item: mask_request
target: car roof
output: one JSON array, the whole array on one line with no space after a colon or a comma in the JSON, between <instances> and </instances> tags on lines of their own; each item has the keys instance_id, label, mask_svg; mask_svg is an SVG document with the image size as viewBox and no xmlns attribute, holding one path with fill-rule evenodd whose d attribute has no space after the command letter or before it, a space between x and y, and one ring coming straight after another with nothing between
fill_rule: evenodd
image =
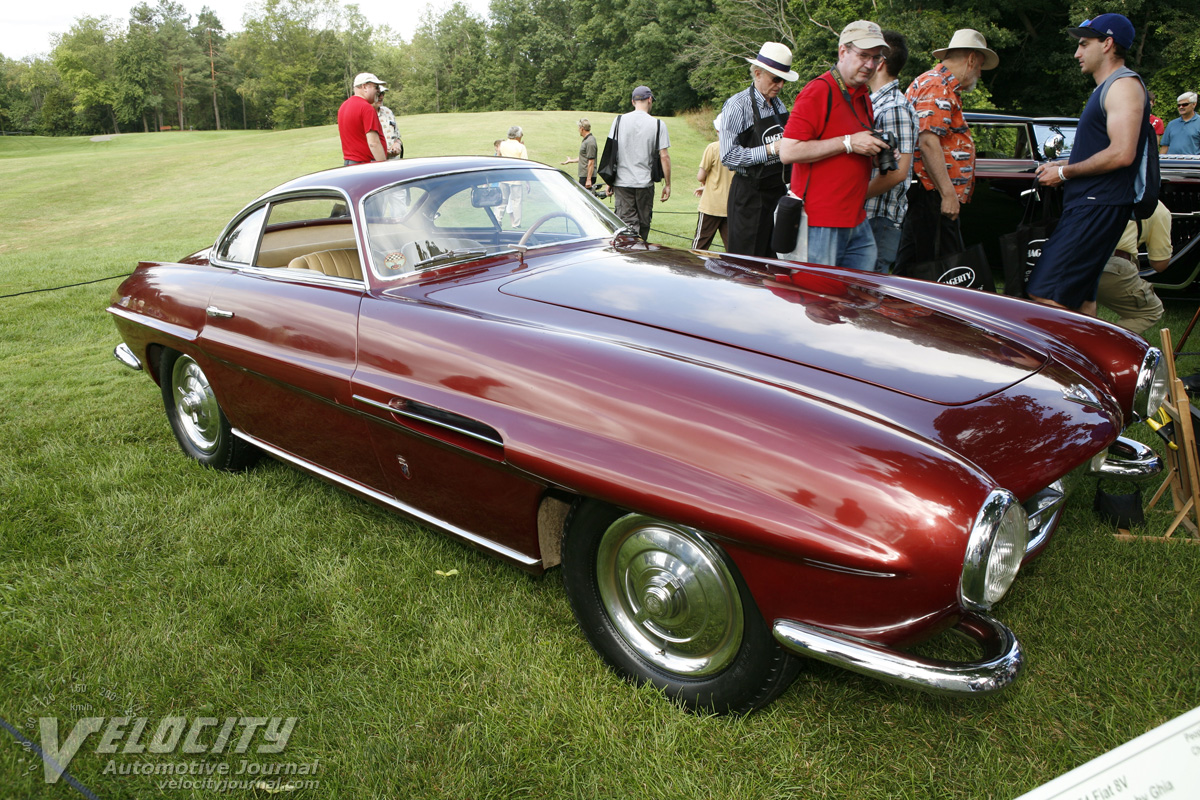
<instances>
[{"instance_id":1,"label":"car roof","mask_svg":"<svg viewBox=\"0 0 1200 800\"><path fill-rule=\"evenodd\" d=\"M491 156L444 156L405 159L335 168L301 176L272 189L261 197L301 191L333 189L349 195L353 201L379 187L401 181L457 172L520 167L540 169L554 169L538 162Z\"/></svg>"},{"instance_id":2,"label":"car roof","mask_svg":"<svg viewBox=\"0 0 1200 800\"><path fill-rule=\"evenodd\" d=\"M1006 124L1023 123L1030 123L1044 125L1064 125L1075 126L1078 122L1077 117L1062 116L1034 117L996 112L965 111L964 118L968 122Z\"/></svg>"}]
</instances>

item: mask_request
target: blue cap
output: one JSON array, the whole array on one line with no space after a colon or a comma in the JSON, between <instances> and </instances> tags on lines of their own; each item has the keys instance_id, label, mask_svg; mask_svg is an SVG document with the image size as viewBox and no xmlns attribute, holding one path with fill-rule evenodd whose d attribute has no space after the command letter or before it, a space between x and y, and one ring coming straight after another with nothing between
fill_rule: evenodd
<instances>
[{"instance_id":1,"label":"blue cap","mask_svg":"<svg viewBox=\"0 0 1200 800\"><path fill-rule=\"evenodd\" d=\"M1077 38L1096 38L1100 39L1111 38L1119 45L1127 49L1132 46L1135 35L1135 28L1128 18L1118 13L1104 13L1092 19L1085 20L1077 27L1068 29L1069 34Z\"/></svg>"}]
</instances>

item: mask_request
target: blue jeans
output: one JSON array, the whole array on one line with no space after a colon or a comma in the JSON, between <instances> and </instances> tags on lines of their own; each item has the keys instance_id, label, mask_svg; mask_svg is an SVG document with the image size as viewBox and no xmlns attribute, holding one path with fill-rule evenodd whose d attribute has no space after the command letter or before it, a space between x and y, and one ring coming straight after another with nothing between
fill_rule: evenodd
<instances>
[{"instance_id":1,"label":"blue jeans","mask_svg":"<svg viewBox=\"0 0 1200 800\"><path fill-rule=\"evenodd\" d=\"M874 271L886 274L890 273L896 258L901 238L901 224L883 216L870 217L868 221L875 239L878 253Z\"/></svg>"},{"instance_id":2,"label":"blue jeans","mask_svg":"<svg viewBox=\"0 0 1200 800\"><path fill-rule=\"evenodd\" d=\"M868 220L864 221L854 228L841 228L809 227L807 261L811 263L851 268L866 271L874 271L877 259L877 248Z\"/></svg>"}]
</instances>

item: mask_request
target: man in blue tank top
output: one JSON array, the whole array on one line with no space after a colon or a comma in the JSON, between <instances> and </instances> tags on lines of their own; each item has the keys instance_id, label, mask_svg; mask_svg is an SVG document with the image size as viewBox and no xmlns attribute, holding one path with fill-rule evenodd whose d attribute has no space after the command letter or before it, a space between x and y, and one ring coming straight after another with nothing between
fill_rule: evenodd
<instances>
[{"instance_id":1,"label":"man in blue tank top","mask_svg":"<svg viewBox=\"0 0 1200 800\"><path fill-rule=\"evenodd\" d=\"M1133 24L1123 15L1107 12L1068 31L1079 40L1075 56L1084 74L1091 74L1097 84L1081 115L1069 160L1042 164L1036 173L1041 186L1063 185L1064 212L1026 286L1030 299L1096 316L1097 285L1109 255L1114 251L1133 209L1135 178L1146 143L1141 136L1149 111L1145 88L1137 74L1125 67L1125 56L1135 37Z\"/></svg>"}]
</instances>

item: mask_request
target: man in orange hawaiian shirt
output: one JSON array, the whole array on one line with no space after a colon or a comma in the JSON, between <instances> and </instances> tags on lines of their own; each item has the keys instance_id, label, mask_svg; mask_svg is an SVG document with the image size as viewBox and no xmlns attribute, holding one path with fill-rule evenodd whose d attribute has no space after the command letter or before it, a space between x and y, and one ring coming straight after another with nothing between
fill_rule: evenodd
<instances>
[{"instance_id":1,"label":"man in orange hawaiian shirt","mask_svg":"<svg viewBox=\"0 0 1200 800\"><path fill-rule=\"evenodd\" d=\"M955 31L948 46L932 53L941 60L934 68L915 79L905 94L915 109L919 128L918 147L914 157L914 172L919 179L908 191L908 204L894 271L903 276L912 264L934 258L936 242L940 239L940 255L949 255L963 250L959 224L960 206L970 201L974 185L975 148L962 112L961 93L974 88L983 70L995 69L999 60L997 54L988 48L984 36L971 28Z\"/></svg>"}]
</instances>

